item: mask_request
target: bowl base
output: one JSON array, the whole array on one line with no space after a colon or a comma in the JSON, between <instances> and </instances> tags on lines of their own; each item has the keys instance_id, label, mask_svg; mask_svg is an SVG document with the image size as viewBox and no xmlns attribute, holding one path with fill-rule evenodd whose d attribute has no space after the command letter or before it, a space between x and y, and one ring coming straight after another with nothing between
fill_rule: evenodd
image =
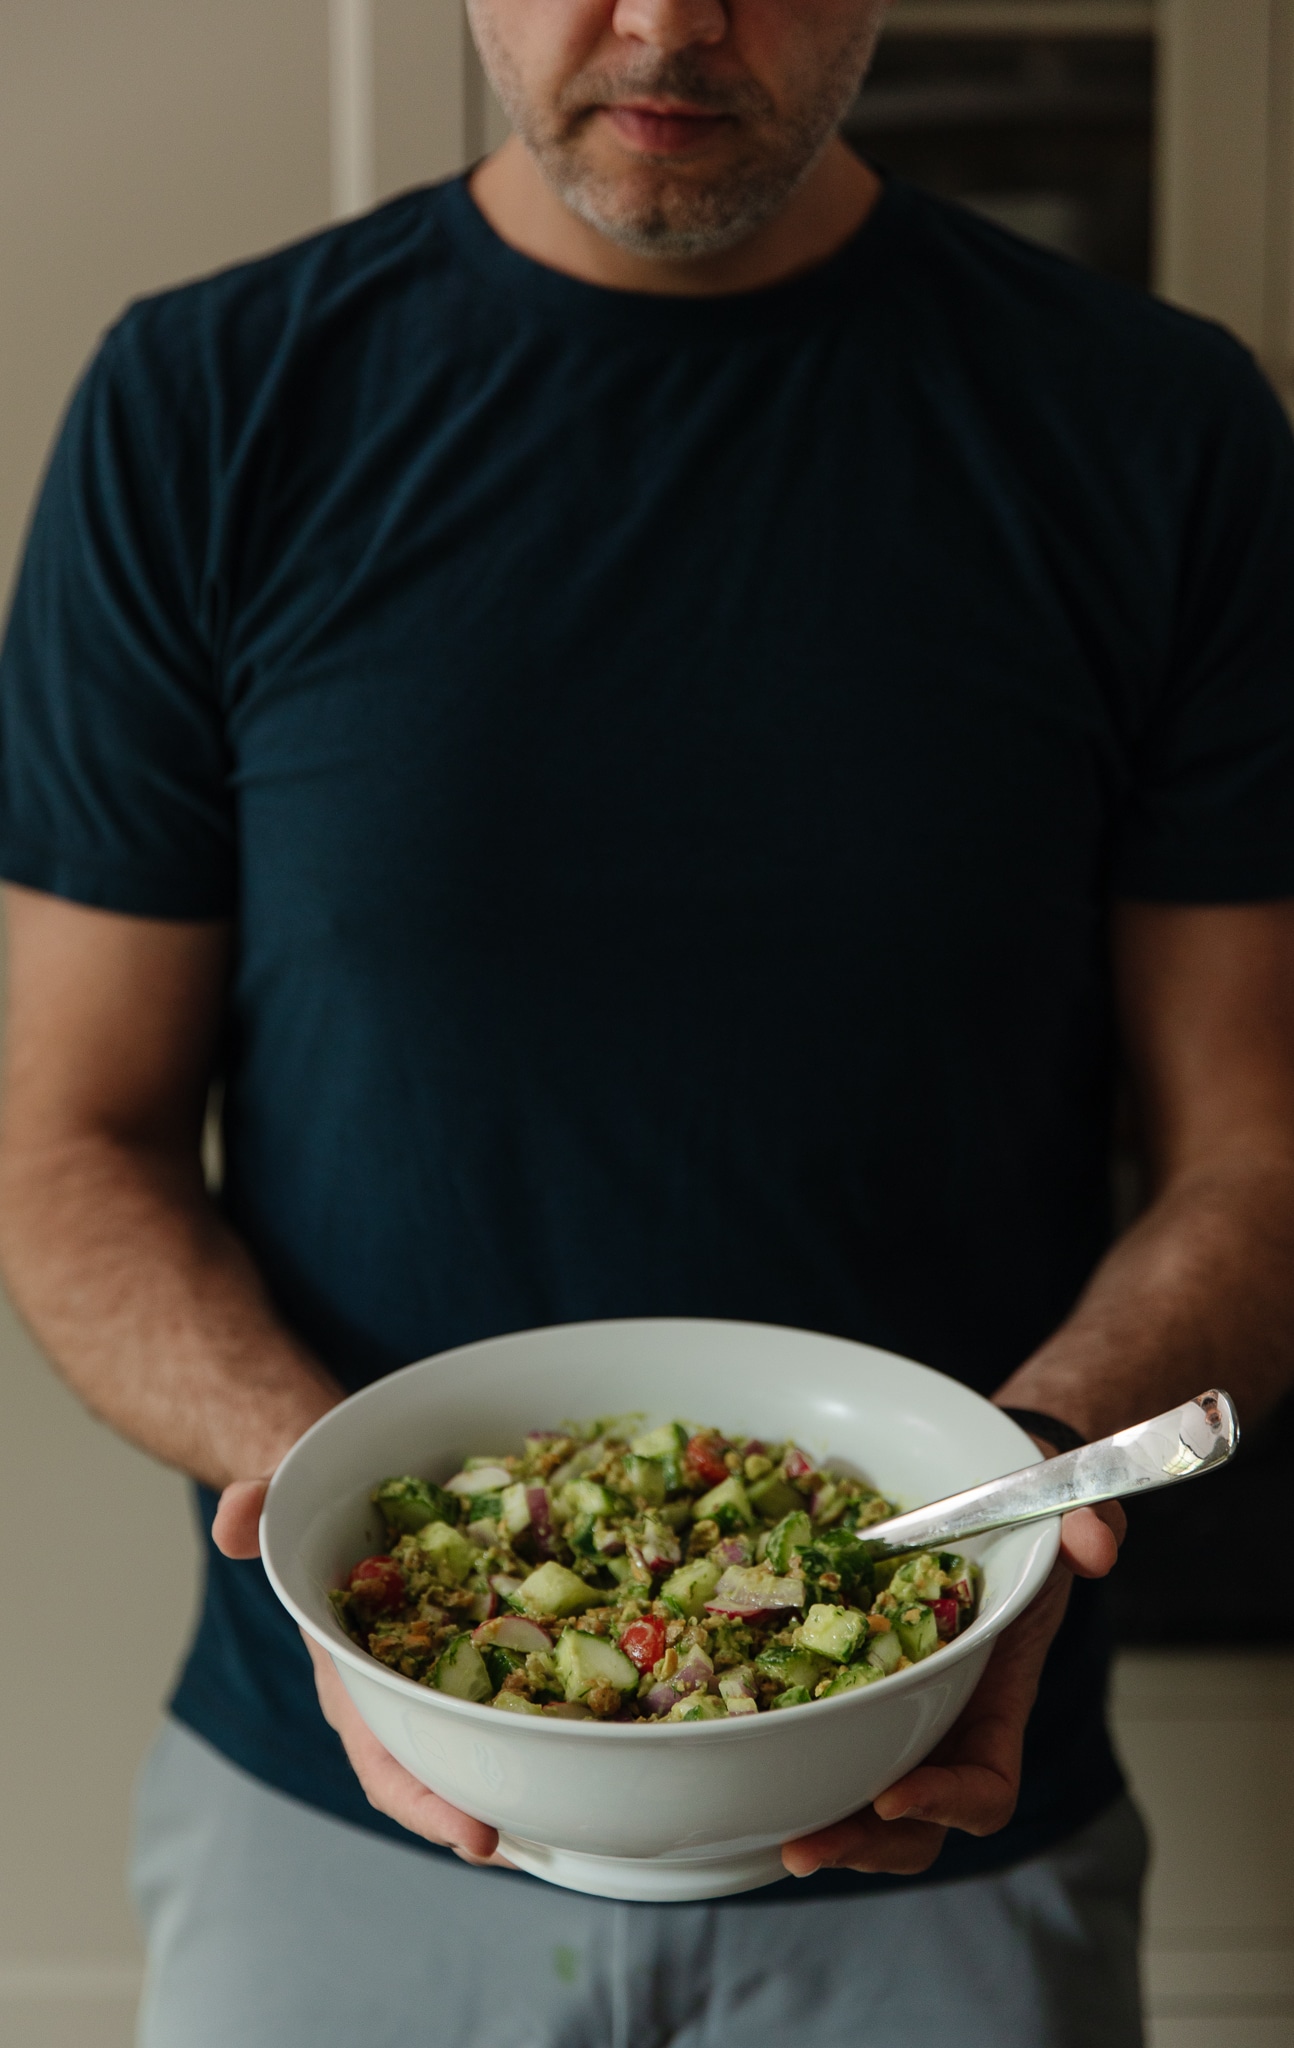
<instances>
[{"instance_id":1,"label":"bowl base","mask_svg":"<svg viewBox=\"0 0 1294 2048\"><path fill-rule=\"evenodd\" d=\"M703 1860L656 1858L615 1858L555 1849L500 1833L499 1852L510 1862L530 1874L561 1887L607 1899L645 1903L697 1901L743 1893L778 1881L788 1875L777 1848Z\"/></svg>"}]
</instances>

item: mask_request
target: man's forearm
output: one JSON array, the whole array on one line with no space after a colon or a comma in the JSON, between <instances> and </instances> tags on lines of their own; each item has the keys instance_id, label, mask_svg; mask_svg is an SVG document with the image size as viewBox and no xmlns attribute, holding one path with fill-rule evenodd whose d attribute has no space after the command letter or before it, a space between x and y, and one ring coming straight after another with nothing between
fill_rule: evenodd
<instances>
[{"instance_id":1,"label":"man's forearm","mask_svg":"<svg viewBox=\"0 0 1294 2048\"><path fill-rule=\"evenodd\" d=\"M270 1472L297 1436L341 1397L335 1382L278 1318L249 1254L206 1197L196 1162L93 1134L40 1151L7 1151L0 1161L0 1257L13 1298L52 1361L94 1413L152 1454L217 1488L232 1480Z\"/></svg>"},{"instance_id":2,"label":"man's forearm","mask_svg":"<svg viewBox=\"0 0 1294 2048\"><path fill-rule=\"evenodd\" d=\"M1277 1157L1196 1168L1174 1180L1105 1257L1067 1322L997 1391L998 1402L1056 1415L1092 1439L1163 1410L1215 1383L1234 1395L1243 1421L1261 1416L1294 1381L1294 1162Z\"/></svg>"}]
</instances>

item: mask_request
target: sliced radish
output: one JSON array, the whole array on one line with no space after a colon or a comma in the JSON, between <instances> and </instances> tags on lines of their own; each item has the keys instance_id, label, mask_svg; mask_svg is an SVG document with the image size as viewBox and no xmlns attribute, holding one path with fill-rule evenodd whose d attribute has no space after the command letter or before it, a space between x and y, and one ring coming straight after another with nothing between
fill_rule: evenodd
<instances>
[{"instance_id":1,"label":"sliced radish","mask_svg":"<svg viewBox=\"0 0 1294 2048\"><path fill-rule=\"evenodd\" d=\"M954 1598L940 1598L930 1603L939 1637L944 1640L951 1640L958 1632L960 1614L958 1601Z\"/></svg>"},{"instance_id":2,"label":"sliced radish","mask_svg":"<svg viewBox=\"0 0 1294 2048\"><path fill-rule=\"evenodd\" d=\"M489 1466L478 1469L460 1472L445 1482L446 1490L456 1494L469 1497L486 1492L499 1492L512 1484L512 1476L506 1469L496 1466Z\"/></svg>"},{"instance_id":3,"label":"sliced radish","mask_svg":"<svg viewBox=\"0 0 1294 2048\"><path fill-rule=\"evenodd\" d=\"M512 1595L518 1591L523 1581L515 1577L504 1574L491 1575L489 1582L491 1587L502 1600L510 1599Z\"/></svg>"},{"instance_id":4,"label":"sliced radish","mask_svg":"<svg viewBox=\"0 0 1294 2048\"><path fill-rule=\"evenodd\" d=\"M501 1615L486 1621L473 1632L473 1640L479 1646L495 1646L514 1650L527 1654L533 1651L542 1652L552 1649L552 1637L536 1623L520 1615Z\"/></svg>"},{"instance_id":5,"label":"sliced radish","mask_svg":"<svg viewBox=\"0 0 1294 2048\"><path fill-rule=\"evenodd\" d=\"M793 1481L807 1478L817 1469L812 1461L795 1446L789 1446L783 1461L783 1470L787 1478Z\"/></svg>"},{"instance_id":6,"label":"sliced radish","mask_svg":"<svg viewBox=\"0 0 1294 2048\"><path fill-rule=\"evenodd\" d=\"M493 1590L479 1592L474 1595L469 1613L474 1622L485 1623L497 1612L498 1598Z\"/></svg>"}]
</instances>

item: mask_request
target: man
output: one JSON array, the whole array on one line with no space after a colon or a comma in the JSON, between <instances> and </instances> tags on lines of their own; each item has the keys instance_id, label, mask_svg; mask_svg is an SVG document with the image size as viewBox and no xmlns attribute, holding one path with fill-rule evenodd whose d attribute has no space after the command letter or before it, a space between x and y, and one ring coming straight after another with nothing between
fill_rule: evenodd
<instances>
[{"instance_id":1,"label":"man","mask_svg":"<svg viewBox=\"0 0 1294 2048\"><path fill-rule=\"evenodd\" d=\"M854 1819L786 1848L787 1882L751 1898L659 1911L574 1898L484 1864L495 1836L417 1787L360 1727L326 1666L317 1687L252 1557L265 1474L340 1393L428 1351L507 1329L608 1314L713 1314L817 1327L917 1355L1024 1413L1049 1448L1119 1427L1220 1381L1251 1417L1289 1383L1294 1231L1294 458L1279 410L1242 352L1221 333L1082 273L861 165L835 137L879 29L881 0L474 0L474 30L517 137L473 174L263 261L131 309L73 403L35 522L1 674L0 864L10 881L11 1004L0 1182L1 1245L15 1297L75 1388L120 1430L196 1477L215 1536L201 1628L142 1787L135 1882L151 1940L145 2048L231 2043L682 2044L1133 2044L1140 1837L1101 1724L1104 1648L1087 1587L1113 1563L1119 1515L1071 1517L1064 1569L1000 1646L970 1710L938 1755ZM1105 1190L1117 1019L1156 1177L1150 1208L1110 1251ZM197 1138L214 1072L224 1075L225 1182L217 1205L201 1186Z\"/></svg>"}]
</instances>

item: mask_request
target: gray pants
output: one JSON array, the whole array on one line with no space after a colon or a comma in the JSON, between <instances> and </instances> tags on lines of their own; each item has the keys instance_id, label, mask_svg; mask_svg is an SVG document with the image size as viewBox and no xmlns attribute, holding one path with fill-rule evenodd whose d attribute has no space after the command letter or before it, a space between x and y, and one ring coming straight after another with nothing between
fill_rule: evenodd
<instances>
[{"instance_id":1,"label":"gray pants","mask_svg":"<svg viewBox=\"0 0 1294 2048\"><path fill-rule=\"evenodd\" d=\"M139 2048L789 2048L1140 2048L1136 1937L1146 1838L1132 1806L1123 1801L1057 1849L998 1876L861 1897L773 1905L747 1901L668 1908L613 1904L436 1860L333 1820L259 1784L176 1723L167 1724L149 1759L139 1788L133 1884L150 1949Z\"/></svg>"}]
</instances>

